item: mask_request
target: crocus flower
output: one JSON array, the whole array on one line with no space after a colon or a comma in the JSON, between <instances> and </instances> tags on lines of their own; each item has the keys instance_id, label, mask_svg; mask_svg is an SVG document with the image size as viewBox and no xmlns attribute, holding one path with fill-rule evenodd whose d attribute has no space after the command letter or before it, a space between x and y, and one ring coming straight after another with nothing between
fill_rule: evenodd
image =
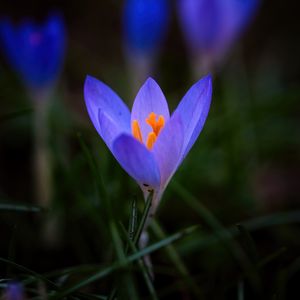
<instances>
[{"instance_id":1,"label":"crocus flower","mask_svg":"<svg viewBox=\"0 0 300 300\"><path fill-rule=\"evenodd\" d=\"M126 43L130 51L132 51L136 54L149 54L157 50L165 35L167 29L169 10L168 0L127 0L125 4L124 13L124 32Z\"/></svg>"},{"instance_id":2,"label":"crocus flower","mask_svg":"<svg viewBox=\"0 0 300 300\"><path fill-rule=\"evenodd\" d=\"M159 86L153 79L149 78L140 89L135 99L131 112L118 95L102 82L92 77L88 76L85 81L84 94L86 104L89 115L96 129L114 156L127 173L135 179L146 196L153 190L153 209L154 211L169 181L195 142L203 127L210 107L212 92L212 84L210 76L205 77L193 85L183 98L175 111L170 115L167 102L164 95Z\"/></svg>"},{"instance_id":3,"label":"crocus flower","mask_svg":"<svg viewBox=\"0 0 300 300\"><path fill-rule=\"evenodd\" d=\"M25 299L23 285L18 282L11 282L13 283L9 283L5 291L4 298L6 300L23 300Z\"/></svg>"},{"instance_id":4,"label":"crocus flower","mask_svg":"<svg viewBox=\"0 0 300 300\"><path fill-rule=\"evenodd\" d=\"M30 90L41 90L46 89L53 85L62 67L65 48L65 27L61 16L57 14L51 14L43 24L37 24L29 20L23 22L18 26L13 25L7 18L0 22L0 35L4 52L10 64L20 76L26 87Z\"/></svg>"},{"instance_id":5,"label":"crocus flower","mask_svg":"<svg viewBox=\"0 0 300 300\"><path fill-rule=\"evenodd\" d=\"M206 59L212 60L212 63L218 62L226 53L235 40L239 37L246 27L253 16L259 3L259 0L178 0L178 13L183 32L189 48L193 55L202 55Z\"/></svg>"},{"instance_id":6,"label":"crocus flower","mask_svg":"<svg viewBox=\"0 0 300 300\"><path fill-rule=\"evenodd\" d=\"M136 91L145 80L147 78L152 74L165 36L167 32L169 20L169 12L170 8L169 4L169 0L125 0L123 20L124 44L125 56L128 64L131 82L133 90Z\"/></svg>"}]
</instances>

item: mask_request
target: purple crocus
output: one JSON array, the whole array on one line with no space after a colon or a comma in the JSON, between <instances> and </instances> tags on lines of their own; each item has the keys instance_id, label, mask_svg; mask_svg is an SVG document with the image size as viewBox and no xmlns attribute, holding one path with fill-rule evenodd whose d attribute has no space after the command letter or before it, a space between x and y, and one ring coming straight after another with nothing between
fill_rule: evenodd
<instances>
[{"instance_id":1,"label":"purple crocus","mask_svg":"<svg viewBox=\"0 0 300 300\"><path fill-rule=\"evenodd\" d=\"M166 35L169 23L170 7L169 0L126 0L124 5L123 18L123 25L124 45L125 55L128 65L132 87L134 91L153 73L162 44Z\"/></svg>"},{"instance_id":2,"label":"purple crocus","mask_svg":"<svg viewBox=\"0 0 300 300\"><path fill-rule=\"evenodd\" d=\"M84 92L85 101L89 115L96 129L114 156L127 173L135 179L147 197L150 191L154 191L153 210L154 211L169 181L195 142L203 127L210 107L212 92L212 81L210 76L205 77L193 85L182 99L177 108L170 116L167 102L163 93L159 86L153 79L149 78L140 89L135 99L131 112L118 95L102 82L92 77L88 76L85 81Z\"/></svg>"},{"instance_id":3,"label":"purple crocus","mask_svg":"<svg viewBox=\"0 0 300 300\"><path fill-rule=\"evenodd\" d=\"M260 1L258 0L178 0L178 13L182 29L189 48L194 56L202 55L203 59L207 59L211 61L205 64L213 64L219 62L227 52L230 47L245 29L255 12Z\"/></svg>"},{"instance_id":4,"label":"purple crocus","mask_svg":"<svg viewBox=\"0 0 300 300\"><path fill-rule=\"evenodd\" d=\"M125 42L130 51L134 52L137 55L150 55L158 49L166 33L169 17L169 7L168 0L128 0L125 2L124 13L124 30Z\"/></svg>"},{"instance_id":5,"label":"purple crocus","mask_svg":"<svg viewBox=\"0 0 300 300\"><path fill-rule=\"evenodd\" d=\"M5 291L4 298L6 300L23 300L25 299L23 286L21 283L17 282L13 282L9 283Z\"/></svg>"},{"instance_id":6,"label":"purple crocus","mask_svg":"<svg viewBox=\"0 0 300 300\"><path fill-rule=\"evenodd\" d=\"M50 15L46 21L42 24L38 24L34 23L30 20L24 21L18 26L13 25L10 20L6 19L1 20L0 25L0 36L3 49L8 61L19 75L27 88L34 91L39 91L47 89L54 83L61 70L63 62L65 49L65 26L61 15L56 13Z\"/></svg>"}]
</instances>

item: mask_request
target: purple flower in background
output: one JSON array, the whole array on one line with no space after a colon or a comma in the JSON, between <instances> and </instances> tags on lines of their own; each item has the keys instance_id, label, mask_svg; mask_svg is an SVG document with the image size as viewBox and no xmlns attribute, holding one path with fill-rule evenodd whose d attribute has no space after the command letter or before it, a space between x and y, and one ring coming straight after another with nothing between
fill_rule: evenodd
<instances>
[{"instance_id":1,"label":"purple flower in background","mask_svg":"<svg viewBox=\"0 0 300 300\"><path fill-rule=\"evenodd\" d=\"M2 47L8 60L11 65L20 76L28 89L33 90L43 90L53 85L61 70L63 62L65 49L65 42L66 38L65 27L62 17L58 14L51 14L43 24L36 24L29 20L23 22L17 26L13 25L7 18L0 21L0 34Z\"/></svg>"},{"instance_id":2,"label":"purple flower in background","mask_svg":"<svg viewBox=\"0 0 300 300\"><path fill-rule=\"evenodd\" d=\"M149 55L156 51L159 47L167 31L169 16L169 5L168 0L127 0L124 9L124 31L125 39L128 49L136 54Z\"/></svg>"},{"instance_id":3,"label":"purple flower in background","mask_svg":"<svg viewBox=\"0 0 300 300\"><path fill-rule=\"evenodd\" d=\"M17 282L11 282L13 283L9 283L5 291L4 298L6 300L24 300L25 298L24 294L24 290L22 284L21 284Z\"/></svg>"},{"instance_id":4,"label":"purple flower in background","mask_svg":"<svg viewBox=\"0 0 300 300\"><path fill-rule=\"evenodd\" d=\"M195 142L203 127L210 107L212 92L212 81L210 76L205 77L192 86L171 116L168 107L165 97L159 86L153 79L149 78L140 89L135 99L131 113L128 108L115 92L102 82L92 77L88 76L85 82L84 95L88 113L96 129L114 156L127 173L138 182L146 197L150 191L154 190L154 211L162 194L171 178Z\"/></svg>"},{"instance_id":5,"label":"purple flower in background","mask_svg":"<svg viewBox=\"0 0 300 300\"><path fill-rule=\"evenodd\" d=\"M218 62L228 50L233 43L241 34L245 29L254 14L259 3L259 0L178 0L178 13L183 32L189 47L193 55L202 55L206 58L210 58L214 62Z\"/></svg>"},{"instance_id":6,"label":"purple flower in background","mask_svg":"<svg viewBox=\"0 0 300 300\"><path fill-rule=\"evenodd\" d=\"M136 91L145 80L147 78L152 74L156 64L158 54L166 34L168 28L170 8L169 0L126 0L124 5L123 18L124 48L130 74L130 80L134 91Z\"/></svg>"}]
</instances>

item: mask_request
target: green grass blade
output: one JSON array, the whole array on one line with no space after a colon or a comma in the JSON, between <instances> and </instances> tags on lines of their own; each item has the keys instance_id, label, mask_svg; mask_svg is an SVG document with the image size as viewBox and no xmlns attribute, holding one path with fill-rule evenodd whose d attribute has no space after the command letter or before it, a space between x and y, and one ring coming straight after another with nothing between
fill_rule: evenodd
<instances>
[{"instance_id":1,"label":"green grass blade","mask_svg":"<svg viewBox=\"0 0 300 300\"><path fill-rule=\"evenodd\" d=\"M245 299L244 294L244 284L243 280L239 280L238 282L238 286L237 293L238 293L237 298L239 300L243 300Z\"/></svg>"},{"instance_id":2,"label":"green grass blade","mask_svg":"<svg viewBox=\"0 0 300 300\"><path fill-rule=\"evenodd\" d=\"M240 224L249 231L253 231L262 229L274 226L286 224L300 223L300 211L290 211L292 212L277 213L256 218L245 221L238 223ZM201 240L197 239L189 242L184 245L180 245L180 252L186 252L189 248L189 252L195 250L200 251L198 250L212 245L213 244L220 242L220 239L214 235L208 234L203 236ZM221 230L218 235L222 237L222 240L231 239L238 236L239 232L236 227L236 225L230 227L225 230ZM229 231L230 235L227 234Z\"/></svg>"},{"instance_id":3,"label":"green grass blade","mask_svg":"<svg viewBox=\"0 0 300 300\"><path fill-rule=\"evenodd\" d=\"M0 211L6 211L23 212L41 212L42 210L42 208L36 206L32 206L21 204L17 204L3 203L4 202L0 203Z\"/></svg>"},{"instance_id":4,"label":"green grass blade","mask_svg":"<svg viewBox=\"0 0 300 300\"><path fill-rule=\"evenodd\" d=\"M41 280L46 283L50 286L55 289L56 289L60 288L55 283L44 276L40 274L14 262L1 257L0 256L0 261L1 261L14 267L19 270L31 275Z\"/></svg>"},{"instance_id":5,"label":"green grass blade","mask_svg":"<svg viewBox=\"0 0 300 300\"><path fill-rule=\"evenodd\" d=\"M143 213L139 224L135 234L133 238L133 244L136 245L138 245L137 244L144 229L149 213L152 204L153 196L153 192L152 190L149 194L148 198L147 198Z\"/></svg>"},{"instance_id":6,"label":"green grass blade","mask_svg":"<svg viewBox=\"0 0 300 300\"><path fill-rule=\"evenodd\" d=\"M138 259L137 261L140 269L144 278L145 282L150 294L152 300L158 300L155 289L152 283L151 277L143 260L144 259ZM127 242L130 248L133 253L137 253L138 251L138 249L130 238L129 233L127 233L122 223L120 226L122 230L124 235L127 239Z\"/></svg>"},{"instance_id":7,"label":"green grass blade","mask_svg":"<svg viewBox=\"0 0 300 300\"><path fill-rule=\"evenodd\" d=\"M111 274L125 267L131 263L143 257L144 256L156 251L194 232L198 228L197 226L193 226L178 232L170 236L165 239L151 245L127 257L126 262L124 265L117 262L106 268L98 272L93 275L81 280L81 281L76 284L61 291L54 295L48 298L52 300L57 299L61 299L66 296L76 291L81 288L86 286Z\"/></svg>"},{"instance_id":8,"label":"green grass blade","mask_svg":"<svg viewBox=\"0 0 300 300\"><path fill-rule=\"evenodd\" d=\"M253 288L257 290L261 289L260 278L255 265L252 263L247 255L240 246L233 238L230 231L228 231L202 203L187 190L185 188L175 181L173 181L173 189L184 199L185 203L193 209L212 229L217 238L221 240L223 244L232 254L235 259L240 265L244 271L248 276Z\"/></svg>"},{"instance_id":9,"label":"green grass blade","mask_svg":"<svg viewBox=\"0 0 300 300\"><path fill-rule=\"evenodd\" d=\"M87 146L81 134L82 133L77 133L77 137L80 145L85 156L88 164L93 174L97 184L97 188L100 196L101 195L105 199L107 198L107 194L102 177L98 169L97 164L93 156Z\"/></svg>"},{"instance_id":10,"label":"green grass blade","mask_svg":"<svg viewBox=\"0 0 300 300\"><path fill-rule=\"evenodd\" d=\"M138 214L137 203L137 199L134 197L131 204L131 210L129 222L128 235L129 239L132 241L133 241L134 235L137 229L138 225L137 226L138 220Z\"/></svg>"},{"instance_id":11,"label":"green grass blade","mask_svg":"<svg viewBox=\"0 0 300 300\"><path fill-rule=\"evenodd\" d=\"M180 257L175 247L171 244L167 246L164 249L170 260L174 265L182 277L183 276L184 280L189 287L190 287L197 299L201 299L202 297L202 293L196 283L192 280L192 276L189 273L189 272L184 263ZM151 228L154 233L158 239L162 239L166 238L166 235L159 224L156 220L152 220L151 224Z\"/></svg>"},{"instance_id":12,"label":"green grass blade","mask_svg":"<svg viewBox=\"0 0 300 300\"><path fill-rule=\"evenodd\" d=\"M284 247L283 247L279 249L273 253L269 255L263 259L257 264L259 268L263 268L262 267L276 259L284 253L285 253L287 249Z\"/></svg>"},{"instance_id":13,"label":"green grass blade","mask_svg":"<svg viewBox=\"0 0 300 300\"><path fill-rule=\"evenodd\" d=\"M236 224L237 228L240 234L239 236L240 238L240 242L243 247L244 251L247 253L249 258L251 259L252 263L257 263L257 262L259 258L258 251L257 251L255 243L252 238L247 229L241 224Z\"/></svg>"}]
</instances>

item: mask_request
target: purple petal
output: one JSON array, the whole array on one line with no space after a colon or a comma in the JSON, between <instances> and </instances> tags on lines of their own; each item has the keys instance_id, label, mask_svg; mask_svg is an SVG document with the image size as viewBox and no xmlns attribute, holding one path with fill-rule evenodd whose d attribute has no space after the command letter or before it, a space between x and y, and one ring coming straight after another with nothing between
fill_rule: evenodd
<instances>
[{"instance_id":1,"label":"purple petal","mask_svg":"<svg viewBox=\"0 0 300 300\"><path fill-rule=\"evenodd\" d=\"M183 98L176 109L173 114L174 116L179 115L183 124L184 136L183 154L182 158L184 158L191 148L199 135L202 129L209 111L211 101L212 91L212 81L211 76L206 76L192 86Z\"/></svg>"},{"instance_id":2,"label":"purple petal","mask_svg":"<svg viewBox=\"0 0 300 300\"><path fill-rule=\"evenodd\" d=\"M219 35L218 46L225 49L229 47L240 35L244 31L246 27L253 17L257 9L259 4L259 0L246 0L242 1L232 0L225 1L220 1L219 6L222 13L222 25L219 30Z\"/></svg>"},{"instance_id":3,"label":"purple petal","mask_svg":"<svg viewBox=\"0 0 300 300\"><path fill-rule=\"evenodd\" d=\"M168 27L170 11L170 4L168 0L129 0L125 1L124 14L124 33L126 42L130 50L136 54L143 54L150 55L157 50L166 34Z\"/></svg>"},{"instance_id":4,"label":"purple petal","mask_svg":"<svg viewBox=\"0 0 300 300\"><path fill-rule=\"evenodd\" d=\"M23 285L21 283L17 282L12 282L10 283L9 283L6 289L5 293L5 297L3 297L3 299L10 300L24 300L25 298Z\"/></svg>"},{"instance_id":5,"label":"purple petal","mask_svg":"<svg viewBox=\"0 0 300 300\"><path fill-rule=\"evenodd\" d=\"M141 131L144 143L147 139L148 133L152 132L152 128L146 123L146 119L152 111L153 112L158 115L156 116L162 115L167 123L170 116L167 102L163 93L158 84L151 78L149 78L140 89L135 99L132 109L131 118L131 123L133 120L137 120L140 126Z\"/></svg>"},{"instance_id":6,"label":"purple petal","mask_svg":"<svg viewBox=\"0 0 300 300\"><path fill-rule=\"evenodd\" d=\"M172 176L175 172L179 165L181 161L182 153L182 149L184 141L184 136L183 125L179 114L178 114L171 117L159 135L155 144L154 143L153 151L154 155L159 167L161 176L161 188L164 189L167 184Z\"/></svg>"},{"instance_id":7,"label":"purple petal","mask_svg":"<svg viewBox=\"0 0 300 300\"><path fill-rule=\"evenodd\" d=\"M115 139L112 147L114 156L127 173L132 177L142 186L149 186L155 189L159 188L160 182L160 175L158 166L154 158L153 153L147 150L145 146L130 135L123 134Z\"/></svg>"},{"instance_id":8,"label":"purple petal","mask_svg":"<svg viewBox=\"0 0 300 300\"><path fill-rule=\"evenodd\" d=\"M178 0L178 11L179 17L183 32L189 46L194 52L198 53L200 49L202 50L208 50L213 47L218 36L220 26L222 26L218 0Z\"/></svg>"},{"instance_id":9,"label":"purple petal","mask_svg":"<svg viewBox=\"0 0 300 300\"><path fill-rule=\"evenodd\" d=\"M178 0L178 11L183 32L190 48L198 53L201 51L216 57L221 57L235 41L245 29L256 11L260 1L258 0L202 0Z\"/></svg>"},{"instance_id":10,"label":"purple petal","mask_svg":"<svg viewBox=\"0 0 300 300\"><path fill-rule=\"evenodd\" d=\"M108 115L102 110L99 109L98 117L99 121L99 131L98 131L100 135L106 144L108 148L112 151L112 145L117 136L124 132L123 128L118 125L120 124L117 123Z\"/></svg>"},{"instance_id":11,"label":"purple petal","mask_svg":"<svg viewBox=\"0 0 300 300\"><path fill-rule=\"evenodd\" d=\"M85 101L89 115L97 131L101 135L100 125L99 124L98 115L99 109L103 112L119 126L117 127L123 128L123 132L130 132L130 113L128 108L115 92L109 88L106 84L90 76L87 76L84 86L84 95Z\"/></svg>"}]
</instances>

